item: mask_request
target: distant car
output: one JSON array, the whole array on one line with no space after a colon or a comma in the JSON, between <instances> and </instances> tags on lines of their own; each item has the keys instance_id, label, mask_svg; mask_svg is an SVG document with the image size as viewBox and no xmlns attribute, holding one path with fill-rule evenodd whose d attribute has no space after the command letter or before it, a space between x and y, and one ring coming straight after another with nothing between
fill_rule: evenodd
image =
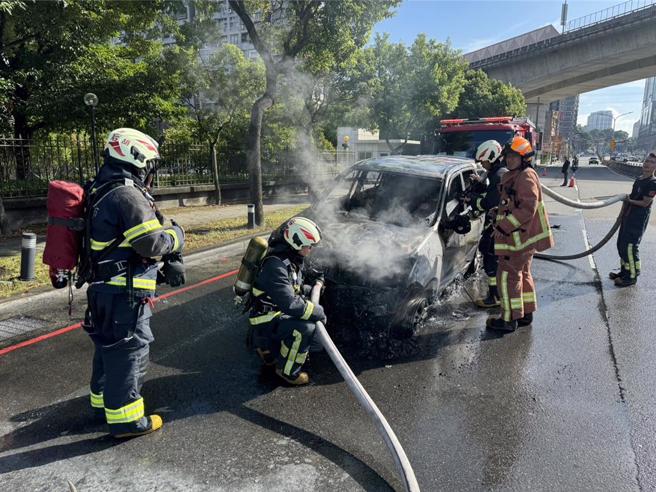
<instances>
[{"instance_id":1,"label":"distant car","mask_svg":"<svg viewBox=\"0 0 656 492\"><path fill-rule=\"evenodd\" d=\"M327 313L329 329L340 330L339 337L343 339L357 337L366 345L382 343L389 337L404 338L412 335L426 315L429 306L447 286L457 278L476 270L477 245L483 229L483 217L468 212L461 198L473 181L478 169L472 159L442 156L389 156L361 161L338 177L334 188L320 201L313 205L310 214L321 226L323 239L311 258L311 263L324 272L327 286L322 301ZM472 229L461 235L444 225L452 226L454 220Z\"/></svg>"},{"instance_id":2,"label":"distant car","mask_svg":"<svg viewBox=\"0 0 656 492\"><path fill-rule=\"evenodd\" d=\"M599 163L599 159L595 156L593 156L589 158L588 163L590 165L598 165Z\"/></svg>"}]
</instances>

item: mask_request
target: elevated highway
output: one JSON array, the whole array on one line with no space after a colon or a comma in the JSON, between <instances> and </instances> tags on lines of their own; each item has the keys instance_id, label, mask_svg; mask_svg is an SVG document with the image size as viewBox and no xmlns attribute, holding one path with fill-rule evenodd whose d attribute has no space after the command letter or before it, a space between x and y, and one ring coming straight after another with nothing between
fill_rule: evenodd
<instances>
[{"instance_id":1,"label":"elevated highway","mask_svg":"<svg viewBox=\"0 0 656 492\"><path fill-rule=\"evenodd\" d=\"M484 70L490 77L507 82L522 90L527 100L533 106L594 90L656 75L656 2L626 2L626 12L600 21L590 21L588 25L576 26L568 32L484 58L477 51L477 56L464 55L472 61L470 67ZM639 6L636 10L629 10L630 5Z\"/></svg>"}]
</instances>

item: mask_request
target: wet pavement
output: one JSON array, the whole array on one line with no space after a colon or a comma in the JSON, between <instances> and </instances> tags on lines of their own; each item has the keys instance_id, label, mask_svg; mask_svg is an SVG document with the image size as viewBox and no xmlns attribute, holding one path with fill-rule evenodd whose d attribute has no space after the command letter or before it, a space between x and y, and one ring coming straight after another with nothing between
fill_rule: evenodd
<instances>
[{"instance_id":1,"label":"wet pavement","mask_svg":"<svg viewBox=\"0 0 656 492\"><path fill-rule=\"evenodd\" d=\"M653 224L642 243L643 273L638 288L616 289L605 276L618 262L613 243L593 256L564 264L537 260L533 266L538 288L539 309L533 326L504 336L489 335L483 328L487 313L473 308L461 288L442 300L415 340L418 348L414 356L390 361L370 360L345 347L344 355L397 434L413 466L422 490L656 490L656 467L653 440L656 415L652 385L655 375L653 326L656 279L656 229ZM143 392L148 411L160 413L166 423L161 432L119 443L106 436L104 426L93 423L88 409L88 381L92 345L80 329L0 358L0 482L5 490L66 490L68 479L80 490L401 490L388 450L324 353L310 360L314 384L303 388L282 388L244 347L245 320L233 305L230 278L180 295L158 305L151 323L157 339L152 347L151 364ZM617 211L612 208L583 214L547 201L558 245L553 255L585 250L584 234L593 244L607 232ZM601 197L630 189L630 181L603 168L578 170L579 190L556 188L571 197ZM240 256L231 254L221 259L209 258L190 266L190 283L236 268ZM30 315L58 327L70 323L60 303L29 306ZM552 170L544 183L555 185L560 177ZM479 282L474 278L464 285L473 295Z\"/></svg>"}]
</instances>

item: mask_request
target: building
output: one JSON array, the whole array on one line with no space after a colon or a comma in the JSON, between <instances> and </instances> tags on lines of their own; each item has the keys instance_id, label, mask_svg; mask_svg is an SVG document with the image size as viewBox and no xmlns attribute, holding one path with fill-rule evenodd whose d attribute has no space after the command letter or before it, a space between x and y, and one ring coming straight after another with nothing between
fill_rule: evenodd
<instances>
[{"instance_id":1,"label":"building","mask_svg":"<svg viewBox=\"0 0 656 492\"><path fill-rule=\"evenodd\" d=\"M549 104L546 114L542 150L558 155L567 152L568 146L571 142L575 131L578 114L579 97L577 95L560 100L554 101Z\"/></svg>"},{"instance_id":2,"label":"building","mask_svg":"<svg viewBox=\"0 0 656 492\"><path fill-rule=\"evenodd\" d=\"M338 127L337 132L338 150L342 152L346 151L352 153L354 161L375 157L389 156L392 152L390 145L395 149L404 143L404 139L389 139L389 146L387 141L380 139L378 130L372 131L350 127ZM415 140L408 140L401 153L406 154L417 154L419 151L420 142Z\"/></svg>"},{"instance_id":3,"label":"building","mask_svg":"<svg viewBox=\"0 0 656 492\"><path fill-rule=\"evenodd\" d=\"M598 111L591 113L588 117L586 129L589 131L594 130L601 130L612 129L613 125L613 116L612 111L608 110Z\"/></svg>"},{"instance_id":4,"label":"building","mask_svg":"<svg viewBox=\"0 0 656 492\"><path fill-rule=\"evenodd\" d=\"M632 133L631 137L635 139L637 139L639 135L640 131L641 124L641 120L637 120L633 125Z\"/></svg>"},{"instance_id":5,"label":"building","mask_svg":"<svg viewBox=\"0 0 656 492\"><path fill-rule=\"evenodd\" d=\"M651 150L656 149L656 77L651 77L645 80L645 85L640 124L640 128L638 138L638 146L644 150Z\"/></svg>"}]
</instances>

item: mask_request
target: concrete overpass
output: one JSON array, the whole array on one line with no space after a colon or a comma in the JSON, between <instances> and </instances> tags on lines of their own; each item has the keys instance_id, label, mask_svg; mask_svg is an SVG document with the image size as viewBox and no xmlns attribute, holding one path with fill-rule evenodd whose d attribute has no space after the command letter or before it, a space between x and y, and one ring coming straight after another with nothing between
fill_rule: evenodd
<instances>
[{"instance_id":1,"label":"concrete overpass","mask_svg":"<svg viewBox=\"0 0 656 492\"><path fill-rule=\"evenodd\" d=\"M536 110L552 101L594 90L656 75L656 3L642 1L641 8L597 21L592 16L588 24L580 23L564 33L482 59L480 51L464 56L471 60L470 67L484 70L490 77L510 83L522 90L529 105L529 113L537 120ZM621 6L635 5L639 3L627 2Z\"/></svg>"}]
</instances>

